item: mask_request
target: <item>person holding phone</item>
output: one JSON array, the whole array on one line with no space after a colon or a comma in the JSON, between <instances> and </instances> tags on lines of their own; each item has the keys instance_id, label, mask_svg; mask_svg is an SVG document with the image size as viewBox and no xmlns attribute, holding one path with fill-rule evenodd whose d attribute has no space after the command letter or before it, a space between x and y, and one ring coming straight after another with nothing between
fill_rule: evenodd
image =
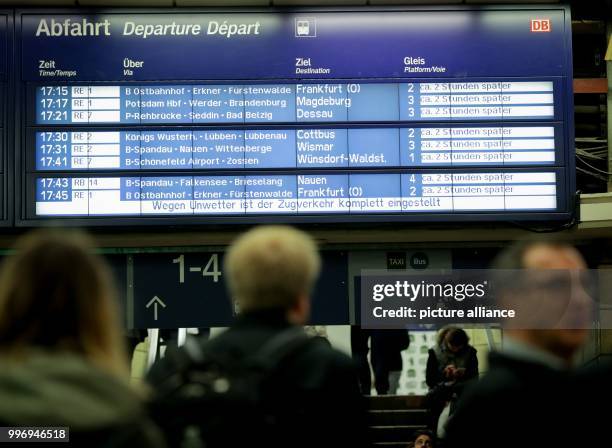
<instances>
[{"instance_id":1,"label":"person holding phone","mask_svg":"<svg viewBox=\"0 0 612 448\"><path fill-rule=\"evenodd\" d=\"M448 326L439 331L437 345L429 350L426 372L426 382L429 388L427 396L427 401L430 414L432 427L436 428L440 415L446 406L450 404L449 414L452 414L455 403L467 382L478 377L478 361L476 349L469 344L469 337L463 329L456 327Z\"/></svg>"}]
</instances>

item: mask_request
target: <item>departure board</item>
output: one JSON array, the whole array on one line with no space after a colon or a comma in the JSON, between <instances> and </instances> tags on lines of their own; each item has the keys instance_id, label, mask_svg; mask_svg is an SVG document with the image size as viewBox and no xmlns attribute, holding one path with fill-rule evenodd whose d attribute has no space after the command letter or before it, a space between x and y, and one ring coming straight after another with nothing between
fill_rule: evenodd
<instances>
[{"instance_id":1,"label":"departure board","mask_svg":"<svg viewBox=\"0 0 612 448\"><path fill-rule=\"evenodd\" d=\"M291 222L307 223L472 220L568 220L572 216L574 184L570 16L565 6L509 8L408 8L265 11L141 13L113 12L97 15L81 13L41 14L31 11L19 15L21 92L25 107L17 111L22 125L18 158L21 194L20 223L34 224L57 218L81 224L157 224Z\"/></svg>"},{"instance_id":2,"label":"departure board","mask_svg":"<svg viewBox=\"0 0 612 448\"><path fill-rule=\"evenodd\" d=\"M36 92L36 124L200 124L247 123L368 122L460 120L478 120L555 119L553 81L529 82L455 82L344 84L332 84L324 83L308 84L189 86L172 85L123 87L119 86L39 87Z\"/></svg>"}]
</instances>

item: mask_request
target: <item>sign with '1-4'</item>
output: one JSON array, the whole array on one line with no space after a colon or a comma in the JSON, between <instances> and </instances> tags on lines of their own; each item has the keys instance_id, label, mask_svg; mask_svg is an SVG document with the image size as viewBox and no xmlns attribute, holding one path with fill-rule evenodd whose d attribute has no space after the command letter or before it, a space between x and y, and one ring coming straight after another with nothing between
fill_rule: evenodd
<instances>
[{"instance_id":1,"label":"sign with '1-4'","mask_svg":"<svg viewBox=\"0 0 612 448\"><path fill-rule=\"evenodd\" d=\"M223 327L231 324L236 314L234 308L227 292L227 279L223 270L224 253L220 252L205 252L203 253L171 253L137 254L131 256L132 273L131 295L133 302L133 321L127 325L137 328L146 328ZM347 256L345 252L322 252L323 266L322 273L312 295L311 323L320 325L349 324L349 313L347 281Z\"/></svg>"}]
</instances>

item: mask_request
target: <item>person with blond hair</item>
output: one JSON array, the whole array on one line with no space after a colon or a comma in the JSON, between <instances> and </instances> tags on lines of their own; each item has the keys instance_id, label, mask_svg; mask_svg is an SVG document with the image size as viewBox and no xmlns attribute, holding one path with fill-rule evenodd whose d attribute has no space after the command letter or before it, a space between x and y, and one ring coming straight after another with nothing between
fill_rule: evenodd
<instances>
[{"instance_id":1,"label":"person with blond hair","mask_svg":"<svg viewBox=\"0 0 612 448\"><path fill-rule=\"evenodd\" d=\"M112 279L108 268L101 258L91 253L92 244L85 235L77 231L39 230L20 238L15 245L16 254L6 258L0 274L0 418L0 426L31 427L52 426L69 428L70 442L76 446L141 447L164 447L160 433L146 417L140 394L130 388L128 363Z\"/></svg>"},{"instance_id":2,"label":"person with blond hair","mask_svg":"<svg viewBox=\"0 0 612 448\"><path fill-rule=\"evenodd\" d=\"M230 295L240 313L234 324L225 332L209 341L195 345L188 341L176 354L170 353L155 365L149 378L162 397L158 407L163 414L157 420L182 424L188 421L191 428L197 427L206 447L255 445L268 447L367 446L365 407L360 394L355 370L350 358L338 352L319 338L308 337L302 327L309 322L310 297L321 268L321 263L315 242L304 232L285 226L261 226L241 235L226 253L224 273ZM176 428L169 428L167 432L176 433Z\"/></svg>"}]
</instances>

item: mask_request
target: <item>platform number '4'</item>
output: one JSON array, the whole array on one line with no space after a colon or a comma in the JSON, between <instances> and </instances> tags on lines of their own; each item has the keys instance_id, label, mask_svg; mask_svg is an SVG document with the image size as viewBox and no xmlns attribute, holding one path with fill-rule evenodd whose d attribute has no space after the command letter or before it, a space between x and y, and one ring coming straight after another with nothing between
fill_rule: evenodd
<instances>
[{"instance_id":1,"label":"platform number '4'","mask_svg":"<svg viewBox=\"0 0 612 448\"><path fill-rule=\"evenodd\" d=\"M213 282L217 283L222 273L219 267L219 253L213 253L204 267L198 266L189 266L189 272L201 272L203 277L212 277ZM173 264L179 264L179 283L185 283L185 258L184 254L182 254L173 260Z\"/></svg>"}]
</instances>

